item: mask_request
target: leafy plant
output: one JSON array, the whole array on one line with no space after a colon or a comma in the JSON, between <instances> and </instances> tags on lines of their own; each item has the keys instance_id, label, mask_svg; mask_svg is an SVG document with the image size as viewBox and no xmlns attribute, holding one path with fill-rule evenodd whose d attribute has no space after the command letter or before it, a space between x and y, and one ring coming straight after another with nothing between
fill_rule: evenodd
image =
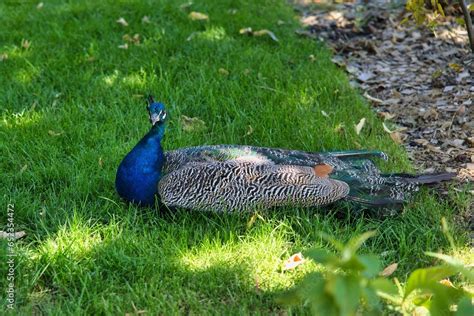
<instances>
[{"instance_id":1,"label":"leafy plant","mask_svg":"<svg viewBox=\"0 0 474 316\"><path fill-rule=\"evenodd\" d=\"M423 0L407 0L406 5L406 9L411 12L413 17L418 24L423 24L427 23L427 26L433 28L436 24L436 19L441 16L445 17L445 13L442 4L439 0L429 0L430 5L431 3L432 11L434 14L434 18L428 21L427 14L430 11L426 9L426 5L427 1ZM472 20L470 15L470 11L472 11L472 4L469 8L464 0L457 0L458 4L463 12L463 16L464 20L460 19L456 19L457 23L464 25L467 31L471 49L474 54L474 33L472 24Z\"/></svg>"},{"instance_id":2,"label":"leafy plant","mask_svg":"<svg viewBox=\"0 0 474 316\"><path fill-rule=\"evenodd\" d=\"M368 232L351 240L345 245L328 236L324 236L339 252L334 253L321 249L308 250L305 255L323 266L327 272L311 272L295 287L280 295L277 299L280 304L308 306L314 315L354 315L363 311L367 315L380 314L382 310L382 300L388 304L388 308L405 315L411 315L416 310L425 309L433 316L454 314L452 307L457 305L456 315L474 315L471 301L473 294L455 286L446 278L460 273L470 282L474 282L474 273L457 260L447 255L429 252L425 254L444 261L444 264L426 268L417 269L410 274L404 287L395 277L393 282L385 278L395 271L396 265L389 266L381 273L380 260L374 255L357 253L362 244L376 233Z\"/></svg>"}]
</instances>

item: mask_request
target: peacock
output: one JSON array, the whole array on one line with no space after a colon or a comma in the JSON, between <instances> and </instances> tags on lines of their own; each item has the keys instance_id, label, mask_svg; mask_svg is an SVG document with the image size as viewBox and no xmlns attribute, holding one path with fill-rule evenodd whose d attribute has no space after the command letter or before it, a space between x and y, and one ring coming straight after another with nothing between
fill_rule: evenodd
<instances>
[{"instance_id":1,"label":"peacock","mask_svg":"<svg viewBox=\"0 0 474 316\"><path fill-rule=\"evenodd\" d=\"M382 208L393 209L400 208L423 185L432 184L452 179L455 173L440 173L415 175L400 173L382 174L372 159L387 159L387 155L380 151L366 150L339 151L318 153L294 150L238 145L213 145L182 148L165 152L161 146L165 130L166 111L163 103L154 101L150 95L147 106L151 129L124 158L118 167L115 184L118 194L125 200L143 206L155 205L156 200L169 208L183 208L195 210L234 211L246 211L258 208L272 208L288 206L317 207L337 202L348 202L367 208Z\"/></svg>"}]
</instances>

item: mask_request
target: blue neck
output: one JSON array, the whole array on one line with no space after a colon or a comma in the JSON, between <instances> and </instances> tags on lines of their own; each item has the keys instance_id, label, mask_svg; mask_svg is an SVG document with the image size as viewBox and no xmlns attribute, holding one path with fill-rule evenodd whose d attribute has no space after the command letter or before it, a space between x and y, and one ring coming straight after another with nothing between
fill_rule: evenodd
<instances>
[{"instance_id":1,"label":"blue neck","mask_svg":"<svg viewBox=\"0 0 474 316\"><path fill-rule=\"evenodd\" d=\"M161 171L165 161L163 150L160 143L164 133L164 123L157 123L151 129L140 141L126 156L122 161L117 171L116 180L116 189L119 195L127 201L136 203L140 205L153 205L157 191L157 184L161 177Z\"/></svg>"}]
</instances>

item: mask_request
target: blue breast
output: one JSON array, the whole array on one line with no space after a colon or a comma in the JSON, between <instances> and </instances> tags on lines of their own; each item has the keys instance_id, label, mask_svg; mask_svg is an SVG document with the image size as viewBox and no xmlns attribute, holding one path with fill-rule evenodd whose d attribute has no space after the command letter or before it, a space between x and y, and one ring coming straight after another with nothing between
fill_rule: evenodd
<instances>
[{"instance_id":1,"label":"blue breast","mask_svg":"<svg viewBox=\"0 0 474 316\"><path fill-rule=\"evenodd\" d=\"M161 177L161 170L165 160L162 148L160 143L161 139L161 135L152 130L128 153L119 166L116 176L116 189L119 195L126 200L143 206L150 205L154 205L155 197L157 193L157 184Z\"/></svg>"}]
</instances>

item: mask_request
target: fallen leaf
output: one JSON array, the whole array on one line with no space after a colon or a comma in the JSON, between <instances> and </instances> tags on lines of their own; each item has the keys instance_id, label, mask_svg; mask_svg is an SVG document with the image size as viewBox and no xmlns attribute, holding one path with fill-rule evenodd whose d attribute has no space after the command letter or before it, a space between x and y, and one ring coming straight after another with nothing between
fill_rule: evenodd
<instances>
[{"instance_id":1,"label":"fallen leaf","mask_svg":"<svg viewBox=\"0 0 474 316\"><path fill-rule=\"evenodd\" d=\"M189 2L181 4L180 7L181 10L185 10L189 8L194 4L192 3L194 2L190 1Z\"/></svg>"},{"instance_id":2,"label":"fallen leaf","mask_svg":"<svg viewBox=\"0 0 474 316\"><path fill-rule=\"evenodd\" d=\"M59 136L63 133L59 132L56 132L52 130L49 130L48 133L50 136Z\"/></svg>"},{"instance_id":3,"label":"fallen leaf","mask_svg":"<svg viewBox=\"0 0 474 316\"><path fill-rule=\"evenodd\" d=\"M147 16L143 16L142 21L141 19L142 23L148 24L151 23L150 18Z\"/></svg>"},{"instance_id":4,"label":"fallen leaf","mask_svg":"<svg viewBox=\"0 0 474 316\"><path fill-rule=\"evenodd\" d=\"M0 239L9 239L11 238L15 240L19 239L25 236L26 236L26 233L24 231L20 231L12 233L9 233L4 231L0 231Z\"/></svg>"},{"instance_id":5,"label":"fallen leaf","mask_svg":"<svg viewBox=\"0 0 474 316\"><path fill-rule=\"evenodd\" d=\"M355 125L355 130L357 135L359 135L366 122L366 118L365 117L361 119L357 125Z\"/></svg>"},{"instance_id":6,"label":"fallen leaf","mask_svg":"<svg viewBox=\"0 0 474 316\"><path fill-rule=\"evenodd\" d=\"M247 136L251 135L254 131L253 127L250 125L248 125L248 128L246 133L245 136Z\"/></svg>"},{"instance_id":7,"label":"fallen leaf","mask_svg":"<svg viewBox=\"0 0 474 316\"><path fill-rule=\"evenodd\" d=\"M124 50L128 49L128 44L126 43L123 44L118 46L118 48L122 49L126 49Z\"/></svg>"},{"instance_id":8,"label":"fallen leaf","mask_svg":"<svg viewBox=\"0 0 474 316\"><path fill-rule=\"evenodd\" d=\"M245 34L252 35L252 28L250 27L246 27L248 28L243 28L239 30L239 34Z\"/></svg>"},{"instance_id":9,"label":"fallen leaf","mask_svg":"<svg viewBox=\"0 0 474 316\"><path fill-rule=\"evenodd\" d=\"M365 97L370 101L374 103L380 104L384 104L385 102L383 100L370 96L366 91L364 94L364 98Z\"/></svg>"},{"instance_id":10,"label":"fallen leaf","mask_svg":"<svg viewBox=\"0 0 474 316\"><path fill-rule=\"evenodd\" d=\"M403 138L401 133L397 132L393 132L389 134L391 135L390 136L395 143L399 144L403 144Z\"/></svg>"},{"instance_id":11,"label":"fallen leaf","mask_svg":"<svg viewBox=\"0 0 474 316\"><path fill-rule=\"evenodd\" d=\"M206 15L206 14L194 11L191 11L188 16L191 20L196 21L204 21L209 19L208 15Z\"/></svg>"},{"instance_id":12,"label":"fallen leaf","mask_svg":"<svg viewBox=\"0 0 474 316\"><path fill-rule=\"evenodd\" d=\"M395 116L395 115L388 112L378 112L377 114L382 118L385 120L390 120L394 118Z\"/></svg>"},{"instance_id":13,"label":"fallen leaf","mask_svg":"<svg viewBox=\"0 0 474 316\"><path fill-rule=\"evenodd\" d=\"M196 117L190 117L183 115L182 115L180 119L181 124L184 131L188 132L195 131L203 130L206 128L205 123L204 121Z\"/></svg>"},{"instance_id":14,"label":"fallen leaf","mask_svg":"<svg viewBox=\"0 0 474 316\"><path fill-rule=\"evenodd\" d=\"M273 40L277 42L279 41L275 34L271 31L266 29L264 29L257 31L253 32L253 36L259 37L262 36L267 35Z\"/></svg>"},{"instance_id":15,"label":"fallen leaf","mask_svg":"<svg viewBox=\"0 0 474 316\"><path fill-rule=\"evenodd\" d=\"M341 133L345 132L345 125L343 123L339 123L339 124L335 126L334 131L337 133Z\"/></svg>"},{"instance_id":16,"label":"fallen leaf","mask_svg":"<svg viewBox=\"0 0 474 316\"><path fill-rule=\"evenodd\" d=\"M398 267L398 263L393 263L386 267L379 275L385 277L387 277L391 275L396 271Z\"/></svg>"},{"instance_id":17,"label":"fallen leaf","mask_svg":"<svg viewBox=\"0 0 474 316\"><path fill-rule=\"evenodd\" d=\"M22 39L21 43L21 47L25 49L29 49L31 45L31 42L30 41L26 39Z\"/></svg>"},{"instance_id":18,"label":"fallen leaf","mask_svg":"<svg viewBox=\"0 0 474 316\"><path fill-rule=\"evenodd\" d=\"M8 54L7 53L3 53L1 54L0 55L0 61L3 61L8 59Z\"/></svg>"},{"instance_id":19,"label":"fallen leaf","mask_svg":"<svg viewBox=\"0 0 474 316\"><path fill-rule=\"evenodd\" d=\"M128 26L128 22L122 17L121 17L115 21L117 22L117 23L122 25L122 26L126 27Z\"/></svg>"},{"instance_id":20,"label":"fallen leaf","mask_svg":"<svg viewBox=\"0 0 474 316\"><path fill-rule=\"evenodd\" d=\"M302 253L297 253L293 255L285 262L285 264L283 270L290 270L294 269L305 262L305 260L303 257Z\"/></svg>"},{"instance_id":21,"label":"fallen leaf","mask_svg":"<svg viewBox=\"0 0 474 316\"><path fill-rule=\"evenodd\" d=\"M460 65L456 63L451 63L447 65L449 66L449 67L455 71L459 73L463 71L463 67Z\"/></svg>"},{"instance_id":22,"label":"fallen leaf","mask_svg":"<svg viewBox=\"0 0 474 316\"><path fill-rule=\"evenodd\" d=\"M229 75L229 71L223 68L219 68L218 72L222 75L224 76L228 76Z\"/></svg>"}]
</instances>

